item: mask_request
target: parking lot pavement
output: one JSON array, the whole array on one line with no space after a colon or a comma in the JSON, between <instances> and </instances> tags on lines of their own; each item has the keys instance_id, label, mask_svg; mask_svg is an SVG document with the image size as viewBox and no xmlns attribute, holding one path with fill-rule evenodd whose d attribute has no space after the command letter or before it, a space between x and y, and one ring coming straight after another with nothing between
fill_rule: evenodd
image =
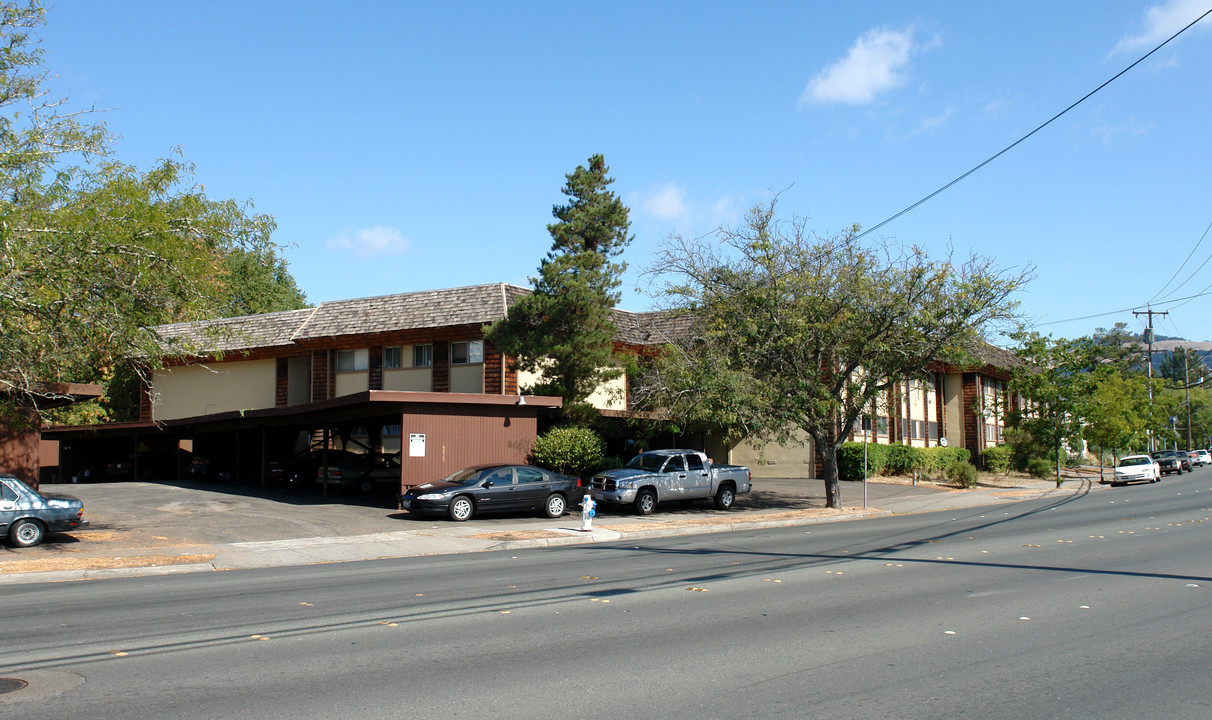
<instances>
[{"instance_id":1,"label":"parking lot pavement","mask_svg":"<svg viewBox=\"0 0 1212 720\"><path fill-rule=\"evenodd\" d=\"M636 516L627 509L600 505L592 533L581 532L579 510L558 519L518 515L492 516L461 523L399 511L392 496L340 496L324 498L317 494L216 484L114 483L46 486L45 491L75 495L84 501L89 528L67 534L51 535L42 546L21 549L0 544L0 582L27 582L331 562L543 546L725 531L733 529L816 523L1009 501L1056 491L1054 483L1026 483L1024 487L959 491L930 486L868 483L864 508L862 483L842 483L843 510L826 509L823 484L820 480L760 480L752 493L739 496L732 512L717 511L707 502L663 503L653 516ZM1089 491L1090 483L1069 483L1061 492Z\"/></svg>"}]
</instances>

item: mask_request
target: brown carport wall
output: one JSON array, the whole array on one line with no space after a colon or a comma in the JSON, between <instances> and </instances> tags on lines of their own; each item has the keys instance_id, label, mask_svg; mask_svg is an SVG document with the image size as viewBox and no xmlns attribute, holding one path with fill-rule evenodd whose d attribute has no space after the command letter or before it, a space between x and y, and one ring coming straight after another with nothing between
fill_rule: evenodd
<instances>
[{"instance_id":1,"label":"brown carport wall","mask_svg":"<svg viewBox=\"0 0 1212 720\"><path fill-rule=\"evenodd\" d=\"M16 426L0 425L0 472L11 474L37 488L39 479L39 442L40 434L39 419L36 413L30 412L26 422Z\"/></svg>"},{"instance_id":2,"label":"brown carport wall","mask_svg":"<svg viewBox=\"0 0 1212 720\"><path fill-rule=\"evenodd\" d=\"M200 417L176 419L157 424L148 422L44 429L46 439L104 443L126 442L138 437L188 439L205 433L213 437L227 432L235 443L240 432L276 427L310 428L314 431L358 423L367 419L401 418L401 487L440 479L460 469L477 464L497 462L524 463L536 438L538 413L559 408L563 404L559 397L548 397L392 391L365 391L305 405L219 413ZM410 455L410 434L425 435L424 455ZM265 462L264 449L253 442L240 450Z\"/></svg>"},{"instance_id":3,"label":"brown carport wall","mask_svg":"<svg viewBox=\"0 0 1212 720\"><path fill-rule=\"evenodd\" d=\"M401 457L402 487L409 487L441 479L462 468L491 463L525 463L536 438L538 404L519 405L454 405L443 403L411 404L401 413ZM549 398L531 398L536 401Z\"/></svg>"}]
</instances>

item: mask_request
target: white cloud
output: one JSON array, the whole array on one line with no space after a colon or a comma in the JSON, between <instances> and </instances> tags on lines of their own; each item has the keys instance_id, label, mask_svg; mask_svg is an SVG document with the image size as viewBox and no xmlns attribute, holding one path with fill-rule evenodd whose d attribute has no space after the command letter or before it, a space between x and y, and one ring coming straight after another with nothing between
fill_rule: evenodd
<instances>
[{"instance_id":1,"label":"white cloud","mask_svg":"<svg viewBox=\"0 0 1212 720\"><path fill-rule=\"evenodd\" d=\"M801 96L801 105L838 103L863 104L872 102L879 93L901 86L907 81L904 71L908 68L911 54L920 48L914 46L912 28L902 31L877 27L858 38L845 57L821 71L808 84Z\"/></svg>"},{"instance_id":2,"label":"white cloud","mask_svg":"<svg viewBox=\"0 0 1212 720\"><path fill-rule=\"evenodd\" d=\"M643 200L644 210L651 215L662 220L681 220L688 214L685 202L685 192L674 183L668 183L659 189L646 195Z\"/></svg>"},{"instance_id":3,"label":"white cloud","mask_svg":"<svg viewBox=\"0 0 1212 720\"><path fill-rule=\"evenodd\" d=\"M1133 119L1129 119L1123 123L1116 125L1105 124L1091 128L1092 133L1100 138L1105 143L1110 143L1122 136L1132 136L1145 134L1155 129L1155 123L1150 122L1142 124Z\"/></svg>"},{"instance_id":4,"label":"white cloud","mask_svg":"<svg viewBox=\"0 0 1212 720\"><path fill-rule=\"evenodd\" d=\"M912 134L916 135L934 130L942 125L952 116L957 112L956 108L952 106L948 106L943 112L936 116L923 118L920 121L917 129Z\"/></svg>"},{"instance_id":5,"label":"white cloud","mask_svg":"<svg viewBox=\"0 0 1212 720\"><path fill-rule=\"evenodd\" d=\"M1145 27L1139 34L1123 37L1111 53L1135 51L1152 48L1182 29L1209 9L1206 0L1170 0L1162 4L1151 7L1145 12ZM1212 28L1212 19L1206 19L1191 30L1201 29L1206 31Z\"/></svg>"},{"instance_id":6,"label":"white cloud","mask_svg":"<svg viewBox=\"0 0 1212 720\"><path fill-rule=\"evenodd\" d=\"M408 241L397 229L377 225L376 227L354 230L345 230L339 235L327 241L326 245L330 250L349 251L361 257L375 257L405 254L408 248Z\"/></svg>"}]
</instances>

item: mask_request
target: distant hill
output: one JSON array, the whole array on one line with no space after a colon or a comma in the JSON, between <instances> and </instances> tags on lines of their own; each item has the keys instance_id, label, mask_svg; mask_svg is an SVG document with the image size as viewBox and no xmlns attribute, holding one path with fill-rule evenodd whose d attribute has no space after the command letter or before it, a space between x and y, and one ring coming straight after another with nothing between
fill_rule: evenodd
<instances>
[{"instance_id":1,"label":"distant hill","mask_svg":"<svg viewBox=\"0 0 1212 720\"><path fill-rule=\"evenodd\" d=\"M1160 365L1167 357L1171 353L1179 347L1185 347L1200 353L1205 366L1212 368L1212 342L1193 342L1177 338L1164 338L1157 336L1153 344L1154 363Z\"/></svg>"}]
</instances>

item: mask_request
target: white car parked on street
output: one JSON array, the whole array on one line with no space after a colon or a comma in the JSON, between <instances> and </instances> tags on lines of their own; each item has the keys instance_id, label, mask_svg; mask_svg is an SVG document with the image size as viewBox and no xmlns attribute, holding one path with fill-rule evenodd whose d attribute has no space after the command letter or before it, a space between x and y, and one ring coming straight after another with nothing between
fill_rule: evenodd
<instances>
[{"instance_id":1,"label":"white car parked on street","mask_svg":"<svg viewBox=\"0 0 1212 720\"><path fill-rule=\"evenodd\" d=\"M1148 455L1130 455L1122 458L1114 470L1114 478L1109 482L1113 486L1127 484L1133 482L1147 482L1152 483L1160 481L1161 470L1157 461Z\"/></svg>"}]
</instances>

